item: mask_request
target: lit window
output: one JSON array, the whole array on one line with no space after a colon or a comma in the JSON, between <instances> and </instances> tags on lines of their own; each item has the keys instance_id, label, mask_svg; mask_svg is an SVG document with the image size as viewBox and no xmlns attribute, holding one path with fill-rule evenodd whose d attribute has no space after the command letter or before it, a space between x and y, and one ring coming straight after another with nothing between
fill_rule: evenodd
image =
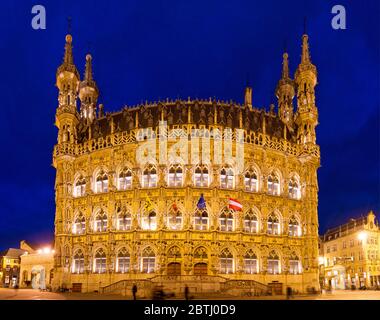
<instances>
[{"instance_id":1,"label":"lit window","mask_svg":"<svg viewBox=\"0 0 380 320\"><path fill-rule=\"evenodd\" d=\"M300 199L301 194L299 184L295 178L291 178L293 179L290 179L288 187L289 197L293 199Z\"/></svg>"},{"instance_id":2,"label":"lit window","mask_svg":"<svg viewBox=\"0 0 380 320\"><path fill-rule=\"evenodd\" d=\"M280 263L278 255L273 251L272 251L268 257L268 270L267 270L269 274L279 274L280 272Z\"/></svg>"},{"instance_id":3,"label":"lit window","mask_svg":"<svg viewBox=\"0 0 380 320\"><path fill-rule=\"evenodd\" d=\"M167 224L170 230L180 230L182 227L182 215L178 208L175 206L174 208L172 207L169 212L167 220Z\"/></svg>"},{"instance_id":4,"label":"lit window","mask_svg":"<svg viewBox=\"0 0 380 320\"><path fill-rule=\"evenodd\" d=\"M102 171L97 175L96 180L96 193L99 193L108 192L108 177L106 173Z\"/></svg>"},{"instance_id":5,"label":"lit window","mask_svg":"<svg viewBox=\"0 0 380 320\"><path fill-rule=\"evenodd\" d=\"M292 274L297 274L301 273L301 264L298 257L295 253L292 253L292 254L289 260L289 273Z\"/></svg>"},{"instance_id":6,"label":"lit window","mask_svg":"<svg viewBox=\"0 0 380 320\"><path fill-rule=\"evenodd\" d=\"M220 273L229 274L229 273L233 273L233 256L228 249L225 249L221 252L220 257Z\"/></svg>"},{"instance_id":7,"label":"lit window","mask_svg":"<svg viewBox=\"0 0 380 320\"><path fill-rule=\"evenodd\" d=\"M206 166L199 166L195 169L194 178L194 185L197 187L208 187L209 185L209 175L208 170Z\"/></svg>"},{"instance_id":8,"label":"lit window","mask_svg":"<svg viewBox=\"0 0 380 320\"><path fill-rule=\"evenodd\" d=\"M148 248L145 248L142 254L140 263L141 267L141 272L148 273L153 273L155 270L155 255L153 251L150 247L146 247Z\"/></svg>"},{"instance_id":9,"label":"lit window","mask_svg":"<svg viewBox=\"0 0 380 320\"><path fill-rule=\"evenodd\" d=\"M206 210L204 208L203 210L197 209L194 216L194 229L197 230L207 230L208 228L208 214Z\"/></svg>"},{"instance_id":10,"label":"lit window","mask_svg":"<svg viewBox=\"0 0 380 320\"><path fill-rule=\"evenodd\" d=\"M128 251L124 248L118 252L116 263L116 272L123 273L129 272L130 270L130 255Z\"/></svg>"},{"instance_id":11,"label":"lit window","mask_svg":"<svg viewBox=\"0 0 380 320\"><path fill-rule=\"evenodd\" d=\"M234 173L232 169L230 168L224 169L224 167L221 171L220 176L220 180L221 188L228 189L233 189L234 187Z\"/></svg>"},{"instance_id":12,"label":"lit window","mask_svg":"<svg viewBox=\"0 0 380 320\"><path fill-rule=\"evenodd\" d=\"M96 252L94 260L94 272L97 273L105 273L106 271L106 255L102 248Z\"/></svg>"},{"instance_id":13,"label":"lit window","mask_svg":"<svg viewBox=\"0 0 380 320\"><path fill-rule=\"evenodd\" d=\"M124 190L131 189L132 187L132 173L130 169L124 168L120 173L118 179L119 186L118 184L119 190Z\"/></svg>"},{"instance_id":14,"label":"lit window","mask_svg":"<svg viewBox=\"0 0 380 320\"><path fill-rule=\"evenodd\" d=\"M107 217L106 213L102 210L101 210L96 214L94 222L94 231L97 232L103 232L107 231L107 226L108 224Z\"/></svg>"},{"instance_id":15,"label":"lit window","mask_svg":"<svg viewBox=\"0 0 380 320\"><path fill-rule=\"evenodd\" d=\"M157 226L157 222L156 213L153 211L152 211L148 214L143 216L142 219L142 229L147 230L156 230Z\"/></svg>"},{"instance_id":16,"label":"lit window","mask_svg":"<svg viewBox=\"0 0 380 320\"><path fill-rule=\"evenodd\" d=\"M182 167L178 165L176 165L170 167L168 177L168 185L171 187L178 187L182 186L183 176Z\"/></svg>"},{"instance_id":17,"label":"lit window","mask_svg":"<svg viewBox=\"0 0 380 320\"><path fill-rule=\"evenodd\" d=\"M75 253L72 264L72 273L83 273L84 271L84 256L82 251L80 250Z\"/></svg>"},{"instance_id":18,"label":"lit window","mask_svg":"<svg viewBox=\"0 0 380 320\"><path fill-rule=\"evenodd\" d=\"M251 249L247 251L244 257L244 272L248 274L254 274L258 273L258 262L256 254Z\"/></svg>"},{"instance_id":19,"label":"lit window","mask_svg":"<svg viewBox=\"0 0 380 320\"><path fill-rule=\"evenodd\" d=\"M245 189L246 191L257 192L258 190L258 180L256 172L255 172L251 170L245 173L244 179Z\"/></svg>"},{"instance_id":20,"label":"lit window","mask_svg":"<svg viewBox=\"0 0 380 320\"><path fill-rule=\"evenodd\" d=\"M292 216L289 221L289 236L301 236L301 232L298 220L297 221L296 217Z\"/></svg>"},{"instance_id":21,"label":"lit window","mask_svg":"<svg viewBox=\"0 0 380 320\"><path fill-rule=\"evenodd\" d=\"M117 230L124 231L129 230L131 229L132 221L131 214L124 209L122 211L119 207L118 211L117 220Z\"/></svg>"},{"instance_id":22,"label":"lit window","mask_svg":"<svg viewBox=\"0 0 380 320\"><path fill-rule=\"evenodd\" d=\"M250 210L245 214L244 219L244 231L246 232L253 233L257 233L258 231L258 223L257 216L251 211L253 210Z\"/></svg>"},{"instance_id":23,"label":"lit window","mask_svg":"<svg viewBox=\"0 0 380 320\"><path fill-rule=\"evenodd\" d=\"M272 213L269 217L267 223L268 227L267 229L267 233L273 235L279 235L280 233L280 225L279 221L278 216Z\"/></svg>"},{"instance_id":24,"label":"lit window","mask_svg":"<svg viewBox=\"0 0 380 320\"><path fill-rule=\"evenodd\" d=\"M85 195L86 181L84 177L82 176L80 176L75 183L74 188L74 197L80 197Z\"/></svg>"},{"instance_id":25,"label":"lit window","mask_svg":"<svg viewBox=\"0 0 380 320\"><path fill-rule=\"evenodd\" d=\"M220 225L220 230L223 231L233 231L233 227L234 221L233 216L231 210L224 208L221 214L219 219Z\"/></svg>"},{"instance_id":26,"label":"lit window","mask_svg":"<svg viewBox=\"0 0 380 320\"><path fill-rule=\"evenodd\" d=\"M149 165L143 172L142 186L145 188L156 187L157 185L157 173L156 169L153 165Z\"/></svg>"},{"instance_id":27,"label":"lit window","mask_svg":"<svg viewBox=\"0 0 380 320\"><path fill-rule=\"evenodd\" d=\"M85 232L85 218L81 212L76 218L73 225L73 233L76 234L84 234Z\"/></svg>"},{"instance_id":28,"label":"lit window","mask_svg":"<svg viewBox=\"0 0 380 320\"><path fill-rule=\"evenodd\" d=\"M267 184L268 188L268 194L273 195L280 195L280 185L278 176L275 174L273 173L268 176Z\"/></svg>"}]
</instances>

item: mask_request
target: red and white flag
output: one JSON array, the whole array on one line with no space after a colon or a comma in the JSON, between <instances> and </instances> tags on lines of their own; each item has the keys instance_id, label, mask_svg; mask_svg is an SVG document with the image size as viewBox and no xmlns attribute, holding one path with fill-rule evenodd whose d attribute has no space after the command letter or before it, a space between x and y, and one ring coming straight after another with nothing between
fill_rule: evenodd
<instances>
[{"instance_id":1,"label":"red and white flag","mask_svg":"<svg viewBox=\"0 0 380 320\"><path fill-rule=\"evenodd\" d=\"M242 205L239 201L235 199L229 198L229 208L233 210L238 211L242 210Z\"/></svg>"}]
</instances>

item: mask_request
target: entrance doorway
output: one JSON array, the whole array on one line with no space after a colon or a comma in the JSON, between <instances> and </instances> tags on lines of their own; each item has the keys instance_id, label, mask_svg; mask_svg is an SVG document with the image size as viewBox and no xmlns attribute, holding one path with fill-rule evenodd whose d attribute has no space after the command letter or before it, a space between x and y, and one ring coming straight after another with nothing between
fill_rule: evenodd
<instances>
[{"instance_id":1,"label":"entrance doorway","mask_svg":"<svg viewBox=\"0 0 380 320\"><path fill-rule=\"evenodd\" d=\"M172 262L174 263L169 263L167 267L167 275L176 276L181 275L181 264L177 262Z\"/></svg>"},{"instance_id":2,"label":"entrance doorway","mask_svg":"<svg viewBox=\"0 0 380 320\"><path fill-rule=\"evenodd\" d=\"M207 263L198 263L194 265L194 275L207 275Z\"/></svg>"}]
</instances>

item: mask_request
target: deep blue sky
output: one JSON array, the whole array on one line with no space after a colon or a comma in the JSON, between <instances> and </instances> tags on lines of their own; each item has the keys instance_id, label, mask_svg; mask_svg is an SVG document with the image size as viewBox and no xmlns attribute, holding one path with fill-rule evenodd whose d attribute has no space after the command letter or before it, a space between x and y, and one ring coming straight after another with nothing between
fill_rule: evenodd
<instances>
[{"instance_id":1,"label":"deep blue sky","mask_svg":"<svg viewBox=\"0 0 380 320\"><path fill-rule=\"evenodd\" d=\"M119 110L124 104L133 105L145 100L182 97L217 98L242 102L247 72L253 89L253 105L260 107L275 101L274 90L281 73L282 52L286 40L292 74L300 59L300 48L304 15L308 18L307 29L309 35L312 60L318 69L317 103L320 115L317 131L318 142L321 146L322 166L319 171L319 218L321 231L344 221L348 218L364 214L371 208L380 216L379 183L379 40L379 4L378 0L346 1L224 1L218 0L184 1L2 1L0 13L1 40L0 45L1 70L0 83L1 92L0 105L1 184L0 249L18 245L18 241L24 239L36 242L45 242L53 239L54 221L54 186L55 172L52 166L52 152L57 132L54 126L54 117L57 104L57 91L55 87L55 72L62 59L67 26L66 17L71 15L75 63L83 75L85 55L89 47L93 56L94 74L101 93L99 102L104 103L106 111ZM31 29L31 7L36 4L45 4L47 15L47 29L38 31ZM344 5L347 12L347 29L336 31L331 28L331 7L336 4Z\"/></svg>"}]
</instances>

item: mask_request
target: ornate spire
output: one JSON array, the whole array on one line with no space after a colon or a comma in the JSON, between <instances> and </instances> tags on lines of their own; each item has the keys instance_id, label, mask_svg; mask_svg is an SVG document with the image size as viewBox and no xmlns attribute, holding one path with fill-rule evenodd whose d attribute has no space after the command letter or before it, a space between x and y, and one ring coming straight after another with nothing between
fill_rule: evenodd
<instances>
[{"instance_id":1,"label":"ornate spire","mask_svg":"<svg viewBox=\"0 0 380 320\"><path fill-rule=\"evenodd\" d=\"M72 36L68 33L65 38L66 41L65 46L65 51L63 59L63 63L58 67L57 71L57 75L62 72L65 71L72 72L76 75L78 79L80 78L79 73L74 63L73 54L72 48L73 50L72 41Z\"/></svg>"},{"instance_id":2,"label":"ornate spire","mask_svg":"<svg viewBox=\"0 0 380 320\"><path fill-rule=\"evenodd\" d=\"M89 54L87 54L86 57L85 70L84 75L84 79L80 84L80 88L87 87L91 87L95 89L98 93L98 89L96 83L93 78L92 63L92 56Z\"/></svg>"},{"instance_id":3,"label":"ornate spire","mask_svg":"<svg viewBox=\"0 0 380 320\"><path fill-rule=\"evenodd\" d=\"M282 75L282 79L288 79L289 77L289 68L288 55L286 51L283 55L283 62Z\"/></svg>"},{"instance_id":4,"label":"ornate spire","mask_svg":"<svg viewBox=\"0 0 380 320\"><path fill-rule=\"evenodd\" d=\"M308 36L307 34L304 34L302 38L302 50L301 63L305 64L306 63L311 63L310 55L309 51Z\"/></svg>"}]
</instances>

